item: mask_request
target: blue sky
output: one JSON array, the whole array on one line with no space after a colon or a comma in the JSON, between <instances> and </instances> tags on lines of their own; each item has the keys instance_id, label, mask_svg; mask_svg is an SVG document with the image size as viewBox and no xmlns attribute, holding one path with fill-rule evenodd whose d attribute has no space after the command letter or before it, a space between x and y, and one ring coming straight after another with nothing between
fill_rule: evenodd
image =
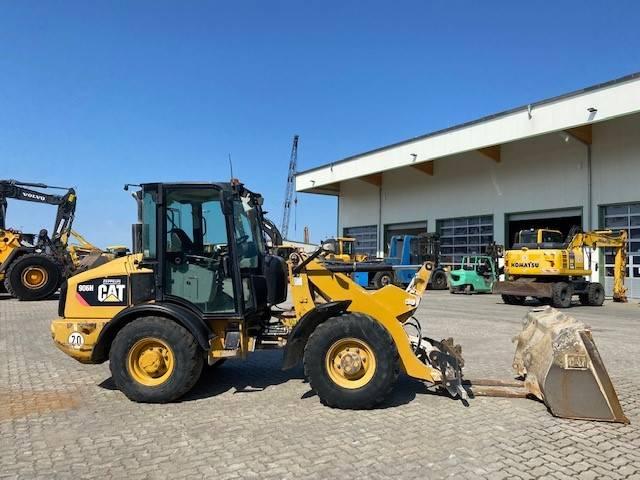
<instances>
[{"instance_id":1,"label":"blue sky","mask_svg":"<svg viewBox=\"0 0 640 480\"><path fill-rule=\"evenodd\" d=\"M252 189L264 193L270 216L279 224L292 135L300 134L299 169L306 169L396 141L628 74L640 70L640 3L631 1L486 2L424 1L208 1L155 1L5 1L0 3L0 177L75 186L80 194L75 227L98 245L130 242L130 223L135 220L135 204L121 186L126 182L229 179L227 153L233 155L234 173ZM314 242L336 232L336 201L330 198L300 193L295 235L301 238L303 225L308 225ZM12 201L8 224L33 232L53 222L53 209Z\"/></svg>"}]
</instances>

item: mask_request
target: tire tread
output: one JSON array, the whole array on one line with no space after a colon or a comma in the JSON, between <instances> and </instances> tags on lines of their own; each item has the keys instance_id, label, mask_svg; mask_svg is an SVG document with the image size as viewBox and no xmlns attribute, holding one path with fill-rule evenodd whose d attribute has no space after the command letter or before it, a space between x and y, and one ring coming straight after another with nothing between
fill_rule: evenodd
<instances>
[{"instance_id":1,"label":"tire tread","mask_svg":"<svg viewBox=\"0 0 640 480\"><path fill-rule=\"evenodd\" d=\"M117 386L132 401L147 403L168 403L176 400L191 390L200 377L203 368L204 358L202 350L194 337L187 329L170 319L162 317L149 316L136 319L126 325L119 331L114 340L110 352L110 369ZM162 338L163 333L176 336L176 345L172 347L174 355L174 361L178 363L178 357L185 352L184 364L174 366L179 369L176 374L185 377L180 379L178 386L165 392L156 389L162 389L167 390L167 384L156 387L149 387L139 386L129 375L126 362L126 357L128 353L129 339L134 338L137 330L156 330L158 336ZM155 335L152 333L146 336Z\"/></svg>"},{"instance_id":2,"label":"tire tread","mask_svg":"<svg viewBox=\"0 0 640 480\"><path fill-rule=\"evenodd\" d=\"M303 360L305 377L309 379L312 388L319 396L322 403L330 407L344 409L370 409L381 403L391 393L400 373L400 357L392 337L386 328L367 315L355 312L350 312L337 317L333 317L322 323L316 328L309 338L306 346ZM318 363L319 361L321 371L326 375L324 364L325 359L322 351L317 351L321 345L323 338L332 336L334 329L342 329L346 332L344 336L352 336L360 338L357 334L351 335L353 331L362 331L366 324L375 325L369 333L376 336L382 347L387 353L391 353L390 364L386 368L381 363L382 358L376 358L377 364L376 376L381 373L384 377L378 378L374 377L369 384L362 388L370 387L373 382L381 383L381 388L371 394L355 400L344 396L339 388L325 389L320 379L316 378ZM369 339L362 338L374 348ZM330 383L331 379L325 379ZM374 353L378 356L378 352Z\"/></svg>"}]
</instances>

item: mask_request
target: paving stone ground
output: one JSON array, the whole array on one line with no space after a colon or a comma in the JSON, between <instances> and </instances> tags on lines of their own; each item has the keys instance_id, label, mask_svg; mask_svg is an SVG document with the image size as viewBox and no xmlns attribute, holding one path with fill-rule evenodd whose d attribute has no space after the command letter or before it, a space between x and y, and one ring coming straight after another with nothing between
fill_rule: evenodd
<instances>
[{"instance_id":1,"label":"paving stone ground","mask_svg":"<svg viewBox=\"0 0 640 480\"><path fill-rule=\"evenodd\" d=\"M96 366L80 364L55 349L49 336L49 322L56 314L56 301L24 303L0 296L0 478L268 478L446 478L530 479L535 478L623 479L640 478L640 312L637 301L626 305L607 302L603 308L575 306L569 313L593 326L594 337L631 423L627 425L565 420L552 417L541 402L519 399L475 398L467 406L431 391L418 382L403 377L389 400L380 408L368 411L339 411L322 406L303 379L301 368L287 373L280 370L280 351L257 352L246 362L230 361L220 368L206 372L194 391L178 403L167 405L143 405L130 402L113 386L107 364ZM454 296L444 292L428 292L417 314L426 333L434 337L453 337L463 345L467 377L511 378L512 338L529 306L506 306L495 296Z\"/></svg>"}]
</instances>

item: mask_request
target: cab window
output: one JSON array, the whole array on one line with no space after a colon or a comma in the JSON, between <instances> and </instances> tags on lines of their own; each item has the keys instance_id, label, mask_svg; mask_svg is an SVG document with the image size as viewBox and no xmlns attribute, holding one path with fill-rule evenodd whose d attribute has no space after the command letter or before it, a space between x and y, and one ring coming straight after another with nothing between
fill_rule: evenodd
<instances>
[{"instance_id":1,"label":"cab window","mask_svg":"<svg viewBox=\"0 0 640 480\"><path fill-rule=\"evenodd\" d=\"M259 267L259 258L264 252L264 245L259 223L255 209L249 203L249 197L242 197L239 201L234 201L235 239L240 269L254 269Z\"/></svg>"},{"instance_id":2,"label":"cab window","mask_svg":"<svg viewBox=\"0 0 640 480\"><path fill-rule=\"evenodd\" d=\"M560 232L548 231L543 231L542 234L542 242L545 243L549 242L550 243L562 243L564 239L563 240L563 236Z\"/></svg>"},{"instance_id":3,"label":"cab window","mask_svg":"<svg viewBox=\"0 0 640 480\"><path fill-rule=\"evenodd\" d=\"M537 232L535 231L530 231L526 230L528 231L521 231L520 234L520 242L518 243L529 244L533 244L537 243Z\"/></svg>"},{"instance_id":4,"label":"cab window","mask_svg":"<svg viewBox=\"0 0 640 480\"><path fill-rule=\"evenodd\" d=\"M147 191L143 193L142 202L142 219L143 223L142 228L142 246L144 258L151 259L156 259L156 191Z\"/></svg>"},{"instance_id":5,"label":"cab window","mask_svg":"<svg viewBox=\"0 0 640 480\"><path fill-rule=\"evenodd\" d=\"M228 313L236 311L236 306L233 282L230 271L225 267L225 259L229 256L227 224L222 208L220 191L212 188L178 188L168 190L166 196L166 248L165 252L166 264L166 290L167 294L182 298L192 303L205 313Z\"/></svg>"}]
</instances>

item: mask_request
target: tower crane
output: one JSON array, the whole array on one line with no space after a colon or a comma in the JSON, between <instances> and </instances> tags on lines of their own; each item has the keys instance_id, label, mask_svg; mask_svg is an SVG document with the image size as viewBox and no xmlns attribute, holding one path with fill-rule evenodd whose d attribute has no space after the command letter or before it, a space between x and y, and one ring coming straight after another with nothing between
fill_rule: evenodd
<instances>
[{"instance_id":1,"label":"tower crane","mask_svg":"<svg viewBox=\"0 0 640 480\"><path fill-rule=\"evenodd\" d=\"M297 196L295 196L294 187L294 180L297 164L297 152L299 136L294 134L288 170L287 181L284 200L282 221L280 231L284 239L288 239L288 234L291 208L293 202L294 208L297 203Z\"/></svg>"}]
</instances>

